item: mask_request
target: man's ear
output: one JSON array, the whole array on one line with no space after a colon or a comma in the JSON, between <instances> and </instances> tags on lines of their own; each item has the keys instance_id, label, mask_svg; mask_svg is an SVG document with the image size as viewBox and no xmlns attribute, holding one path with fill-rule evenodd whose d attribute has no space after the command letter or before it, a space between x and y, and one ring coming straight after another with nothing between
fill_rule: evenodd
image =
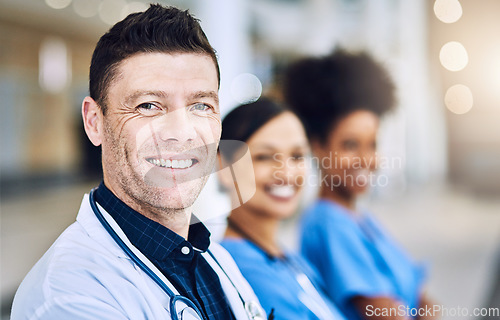
<instances>
[{"instance_id":1,"label":"man's ear","mask_svg":"<svg viewBox=\"0 0 500 320\"><path fill-rule=\"evenodd\" d=\"M103 116L101 108L99 106L91 97L88 96L84 98L82 105L82 115L84 124L84 128L87 135L89 139L95 146L99 146L102 142L103 132L102 133L103 127Z\"/></svg>"}]
</instances>

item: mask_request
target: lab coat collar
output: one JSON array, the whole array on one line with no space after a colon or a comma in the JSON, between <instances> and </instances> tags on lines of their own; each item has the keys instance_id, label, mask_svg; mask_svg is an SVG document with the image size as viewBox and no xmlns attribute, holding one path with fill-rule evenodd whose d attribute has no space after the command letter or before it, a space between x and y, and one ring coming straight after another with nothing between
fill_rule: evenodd
<instances>
[{"instance_id":1,"label":"lab coat collar","mask_svg":"<svg viewBox=\"0 0 500 320\"><path fill-rule=\"evenodd\" d=\"M248 283L243 277L228 252L223 249L218 243L212 243L209 249L219 262L212 258L208 252L201 253L217 274L221 283L224 292L236 319L247 319L246 310L240 299L240 297L247 301L253 301L260 305L257 298ZM103 249L120 258L131 260L119 246L101 224L92 210L89 200L89 195L85 194L76 220L82 226L89 236L92 239L101 245ZM99 209L105 211L101 206Z\"/></svg>"},{"instance_id":2,"label":"lab coat collar","mask_svg":"<svg viewBox=\"0 0 500 320\"><path fill-rule=\"evenodd\" d=\"M85 193L76 219L78 223L80 223L91 239L92 239L101 245L105 249L109 251L114 255L118 257L130 260L130 259L122 249L118 245L104 228L93 212L89 200L89 195ZM99 209L104 210L102 207Z\"/></svg>"},{"instance_id":3,"label":"lab coat collar","mask_svg":"<svg viewBox=\"0 0 500 320\"><path fill-rule=\"evenodd\" d=\"M117 197L102 181L99 186L95 191L94 195L97 202L116 222L120 228L125 233L132 244L148 257L160 261L164 261L168 259L176 259L184 261L191 261L193 258L193 246L199 252L205 252L208 248L210 244L210 231L201 223L195 223L190 226L187 240L173 231L153 220L134 210ZM181 253L182 247L188 247L191 254L187 255ZM193 216L192 218L193 222L200 222Z\"/></svg>"}]
</instances>

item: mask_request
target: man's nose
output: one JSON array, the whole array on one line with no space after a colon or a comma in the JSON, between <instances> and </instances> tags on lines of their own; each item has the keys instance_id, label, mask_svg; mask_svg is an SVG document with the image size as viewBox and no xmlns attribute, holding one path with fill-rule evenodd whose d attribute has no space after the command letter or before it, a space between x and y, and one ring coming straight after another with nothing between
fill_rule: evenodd
<instances>
[{"instance_id":1,"label":"man's nose","mask_svg":"<svg viewBox=\"0 0 500 320\"><path fill-rule=\"evenodd\" d=\"M194 140L197 134L193 119L191 117L185 108L181 108L171 111L170 111L163 116L162 126L160 130L160 138L164 141L168 141L168 140L180 142L185 142Z\"/></svg>"}]
</instances>

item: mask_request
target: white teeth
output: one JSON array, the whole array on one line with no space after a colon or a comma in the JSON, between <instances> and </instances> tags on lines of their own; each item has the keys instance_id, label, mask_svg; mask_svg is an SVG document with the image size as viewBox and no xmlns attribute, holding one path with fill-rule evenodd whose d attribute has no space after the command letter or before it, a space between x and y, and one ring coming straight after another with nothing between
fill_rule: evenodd
<instances>
[{"instance_id":1,"label":"white teeth","mask_svg":"<svg viewBox=\"0 0 500 320\"><path fill-rule=\"evenodd\" d=\"M157 166L166 167L164 168L182 169L190 167L194 164L192 159L179 160L159 159L151 159L147 161Z\"/></svg>"},{"instance_id":2,"label":"white teeth","mask_svg":"<svg viewBox=\"0 0 500 320\"><path fill-rule=\"evenodd\" d=\"M294 187L292 186L287 185L285 186L271 186L269 192L273 196L285 198L292 197L295 193L296 192Z\"/></svg>"},{"instance_id":3,"label":"white teeth","mask_svg":"<svg viewBox=\"0 0 500 320\"><path fill-rule=\"evenodd\" d=\"M191 159L188 159L184 160L172 160L172 168L186 168L191 166L192 165L192 161Z\"/></svg>"}]
</instances>

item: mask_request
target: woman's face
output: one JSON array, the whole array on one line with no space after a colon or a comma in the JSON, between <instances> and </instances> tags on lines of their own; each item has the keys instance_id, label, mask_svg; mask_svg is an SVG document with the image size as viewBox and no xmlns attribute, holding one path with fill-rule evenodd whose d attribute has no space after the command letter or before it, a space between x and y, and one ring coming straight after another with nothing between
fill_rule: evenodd
<instances>
[{"instance_id":1,"label":"woman's face","mask_svg":"<svg viewBox=\"0 0 500 320\"><path fill-rule=\"evenodd\" d=\"M305 168L304 157L310 152L304 129L299 119L293 114L289 112L284 112L271 120L254 133L247 142L251 154L254 170L256 190L254 196L243 205L259 214L274 218L282 219L291 216L297 208L300 198L300 193L304 183Z\"/></svg>"},{"instance_id":2,"label":"woman's face","mask_svg":"<svg viewBox=\"0 0 500 320\"><path fill-rule=\"evenodd\" d=\"M370 185L373 179L372 175L377 166L376 151L376 141L379 124L379 119L377 115L370 111L364 110L359 110L351 113L341 119L338 123L330 132L327 140L324 144L314 143L314 150L315 154L319 159L319 164L323 174L322 188L329 188L333 191L337 191L346 196L355 196L366 191ZM327 175L326 179L323 175Z\"/></svg>"}]
</instances>

